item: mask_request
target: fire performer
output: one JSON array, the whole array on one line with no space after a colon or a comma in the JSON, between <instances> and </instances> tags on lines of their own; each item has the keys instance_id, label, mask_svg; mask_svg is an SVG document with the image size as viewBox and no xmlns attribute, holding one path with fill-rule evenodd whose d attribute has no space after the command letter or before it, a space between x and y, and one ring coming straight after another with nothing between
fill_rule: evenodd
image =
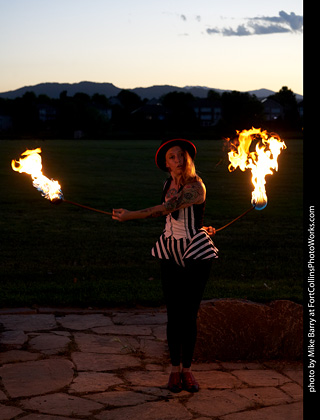
<instances>
[{"instance_id":1,"label":"fire performer","mask_svg":"<svg viewBox=\"0 0 320 420\"><path fill-rule=\"evenodd\" d=\"M162 197L162 204L150 208L134 211L119 209L113 209L113 219L120 221L166 216L166 224L162 234L151 251L152 255L161 261L161 279L167 310L167 337L171 361L171 371L168 384L168 389L173 392L179 392L184 389L190 392L195 392L199 391L199 385L191 371L191 366L197 335L197 315L205 287L208 280L213 259L218 257L218 251L211 238L215 232L215 228L203 226L203 220L206 196L206 188L201 178L197 175L194 162L197 150L193 143L184 139L173 139L161 143L155 157L156 164L161 170L169 172L170 176L165 182Z\"/></svg>"}]
</instances>

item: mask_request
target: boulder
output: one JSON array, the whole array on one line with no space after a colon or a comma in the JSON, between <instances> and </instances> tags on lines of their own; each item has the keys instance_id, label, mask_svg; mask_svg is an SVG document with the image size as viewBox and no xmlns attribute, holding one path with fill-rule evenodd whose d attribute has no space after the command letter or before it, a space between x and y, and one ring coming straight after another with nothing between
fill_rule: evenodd
<instances>
[{"instance_id":1,"label":"boulder","mask_svg":"<svg viewBox=\"0 0 320 420\"><path fill-rule=\"evenodd\" d=\"M229 299L222 299L203 302L200 307L198 317L198 335L194 358L198 361L208 361L221 360L225 361L236 360L269 360L273 359L302 360L303 348L303 306L287 300L274 301L268 304L261 304L248 301Z\"/></svg>"}]
</instances>

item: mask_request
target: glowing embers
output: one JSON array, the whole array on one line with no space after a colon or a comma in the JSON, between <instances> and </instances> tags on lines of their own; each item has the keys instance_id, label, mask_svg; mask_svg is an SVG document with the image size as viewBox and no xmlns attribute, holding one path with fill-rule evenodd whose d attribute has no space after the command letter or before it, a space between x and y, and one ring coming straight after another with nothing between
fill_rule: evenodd
<instances>
[{"instance_id":1,"label":"glowing embers","mask_svg":"<svg viewBox=\"0 0 320 420\"><path fill-rule=\"evenodd\" d=\"M277 159L281 152L281 150L287 147L277 134L269 134L265 131L253 128L250 130L244 130L241 132L237 131L237 138L231 142L231 150L228 154L230 164L228 168L230 172L234 171L238 166L243 171L250 169L252 174L252 183L254 187L251 203L257 210L261 210L265 208L268 201L265 187L266 183L265 179L266 175L272 175L274 170L278 171L278 163ZM250 152L250 147L253 140L257 140L255 150Z\"/></svg>"},{"instance_id":2,"label":"glowing embers","mask_svg":"<svg viewBox=\"0 0 320 420\"><path fill-rule=\"evenodd\" d=\"M31 175L33 182L33 186L39 190L44 197L52 201L58 200L62 200L63 196L59 182L55 180L50 179L43 175L42 170L41 148L39 148L32 150L27 150L20 155L25 157L19 159L19 161L12 160L11 166L13 170L22 173L26 173Z\"/></svg>"}]
</instances>

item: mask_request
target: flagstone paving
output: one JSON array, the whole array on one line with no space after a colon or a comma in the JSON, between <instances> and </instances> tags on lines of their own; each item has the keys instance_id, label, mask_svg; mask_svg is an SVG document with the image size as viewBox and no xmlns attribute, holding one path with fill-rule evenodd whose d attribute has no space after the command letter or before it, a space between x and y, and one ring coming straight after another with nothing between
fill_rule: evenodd
<instances>
[{"instance_id":1,"label":"flagstone paving","mask_svg":"<svg viewBox=\"0 0 320 420\"><path fill-rule=\"evenodd\" d=\"M109 310L103 311L45 308L35 310L21 309L0 311L0 420L65 420L76 419L99 420L249 420L299 420L303 419L302 406L302 364L298 362L275 361L194 363L193 371L201 386L199 393L190 394L185 391L173 395L166 388L169 373L168 352L166 341L166 314L164 308L156 309Z\"/></svg>"}]
</instances>

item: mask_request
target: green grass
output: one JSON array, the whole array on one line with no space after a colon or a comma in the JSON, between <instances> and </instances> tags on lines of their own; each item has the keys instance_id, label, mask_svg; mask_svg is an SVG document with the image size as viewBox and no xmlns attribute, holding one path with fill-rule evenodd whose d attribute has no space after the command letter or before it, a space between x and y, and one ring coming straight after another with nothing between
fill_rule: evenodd
<instances>
[{"instance_id":1,"label":"green grass","mask_svg":"<svg viewBox=\"0 0 320 420\"><path fill-rule=\"evenodd\" d=\"M44 174L60 181L66 199L106 211L119 207L138 209L158 204L165 175L154 165L154 157L159 141L0 141L1 217L0 306L42 305L95 307L145 305L158 305L163 303L158 264L149 252L164 226L164 218L117 223L109 216L79 208L66 203L55 205L44 199L32 185L30 176L12 171L10 164L12 159L18 159L24 150L41 146ZM287 148L279 157L279 171L267 179L268 206L262 212L254 210L233 225L217 234L214 240L220 252L215 263L203 298L242 298L262 302L278 299L289 299L302 303L302 140L286 140ZM207 199L205 224L219 228L250 207L251 191L250 173L238 171L229 174L226 161L216 166L222 156L221 141L204 141L194 141L198 149L197 168L207 187Z\"/></svg>"}]
</instances>

